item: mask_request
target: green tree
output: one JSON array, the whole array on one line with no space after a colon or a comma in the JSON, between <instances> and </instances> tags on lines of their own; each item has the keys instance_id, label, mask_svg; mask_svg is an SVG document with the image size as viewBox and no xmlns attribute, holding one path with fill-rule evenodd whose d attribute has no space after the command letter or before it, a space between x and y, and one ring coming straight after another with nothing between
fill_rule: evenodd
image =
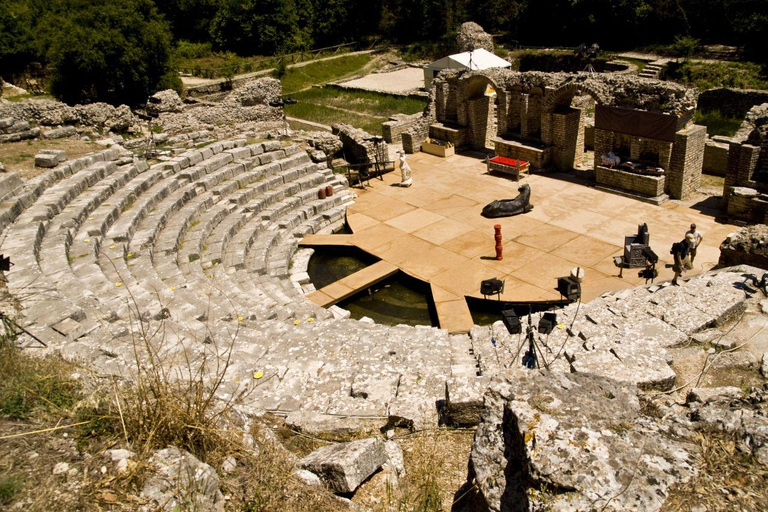
<instances>
[{"instance_id":1,"label":"green tree","mask_svg":"<svg viewBox=\"0 0 768 512\"><path fill-rule=\"evenodd\" d=\"M211 21L219 10L219 0L153 0L158 9L170 24L174 39L195 42L207 42L210 37Z\"/></svg>"},{"instance_id":2,"label":"green tree","mask_svg":"<svg viewBox=\"0 0 768 512\"><path fill-rule=\"evenodd\" d=\"M211 34L213 45L216 50L232 51L240 55L273 55L277 53L288 53L299 48L312 46L306 26L300 26L298 11L294 0L223 0L219 10L212 21Z\"/></svg>"},{"instance_id":3,"label":"green tree","mask_svg":"<svg viewBox=\"0 0 768 512\"><path fill-rule=\"evenodd\" d=\"M0 2L0 77L10 80L14 79L26 70L30 62L36 59L37 55L32 32L32 14L26 4L22 2Z\"/></svg>"},{"instance_id":4,"label":"green tree","mask_svg":"<svg viewBox=\"0 0 768 512\"><path fill-rule=\"evenodd\" d=\"M103 101L114 104L137 104L146 100L169 70L170 44L171 38L167 22L160 16L151 0L62 0L42 18L39 28L39 44L45 50L52 68L51 90L54 95L68 103Z\"/></svg>"}]
</instances>

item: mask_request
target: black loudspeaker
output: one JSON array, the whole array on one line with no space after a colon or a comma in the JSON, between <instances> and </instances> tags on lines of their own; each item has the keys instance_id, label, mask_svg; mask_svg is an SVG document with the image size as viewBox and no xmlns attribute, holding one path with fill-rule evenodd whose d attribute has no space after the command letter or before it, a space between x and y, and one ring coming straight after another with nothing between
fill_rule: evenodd
<instances>
[{"instance_id":1,"label":"black loudspeaker","mask_svg":"<svg viewBox=\"0 0 768 512\"><path fill-rule=\"evenodd\" d=\"M521 333L521 323L519 318L514 310L502 310L502 319L505 326L510 334L517 334Z\"/></svg>"},{"instance_id":2,"label":"black loudspeaker","mask_svg":"<svg viewBox=\"0 0 768 512\"><path fill-rule=\"evenodd\" d=\"M481 294L485 296L498 294L503 292L504 282L496 278L481 281L481 286L480 290Z\"/></svg>"},{"instance_id":3,"label":"black loudspeaker","mask_svg":"<svg viewBox=\"0 0 768 512\"><path fill-rule=\"evenodd\" d=\"M565 297L571 301L575 301L579 299L581 294L580 285L576 280L570 277L558 277L557 289L561 295Z\"/></svg>"},{"instance_id":4,"label":"black loudspeaker","mask_svg":"<svg viewBox=\"0 0 768 512\"><path fill-rule=\"evenodd\" d=\"M541 318L538 325L538 332L542 334L550 334L554 328L557 323L556 314L551 312L545 312Z\"/></svg>"}]
</instances>

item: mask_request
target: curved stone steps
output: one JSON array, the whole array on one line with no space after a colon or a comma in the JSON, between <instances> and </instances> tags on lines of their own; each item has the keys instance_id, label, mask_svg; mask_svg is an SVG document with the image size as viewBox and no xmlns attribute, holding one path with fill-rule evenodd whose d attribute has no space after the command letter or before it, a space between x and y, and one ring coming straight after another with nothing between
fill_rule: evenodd
<instances>
[{"instance_id":1,"label":"curved stone steps","mask_svg":"<svg viewBox=\"0 0 768 512\"><path fill-rule=\"evenodd\" d=\"M30 179L11 197L5 200L0 210L0 229L3 230L16 220L25 210L31 206L51 187L70 176L98 162L118 160L119 155L116 149L109 149L104 151L66 162L42 174Z\"/></svg>"}]
</instances>

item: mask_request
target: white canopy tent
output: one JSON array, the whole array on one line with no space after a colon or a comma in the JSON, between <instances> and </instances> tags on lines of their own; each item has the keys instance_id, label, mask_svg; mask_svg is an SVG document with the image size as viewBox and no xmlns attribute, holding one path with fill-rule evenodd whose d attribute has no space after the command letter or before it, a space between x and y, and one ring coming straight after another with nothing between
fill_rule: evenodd
<instances>
[{"instance_id":1,"label":"white canopy tent","mask_svg":"<svg viewBox=\"0 0 768 512\"><path fill-rule=\"evenodd\" d=\"M509 62L484 49L475 49L477 50L460 53L448 56L424 66L424 78L425 88L429 90L432 81L436 73L445 69L470 70L482 70L492 68L506 68L512 66Z\"/></svg>"}]
</instances>

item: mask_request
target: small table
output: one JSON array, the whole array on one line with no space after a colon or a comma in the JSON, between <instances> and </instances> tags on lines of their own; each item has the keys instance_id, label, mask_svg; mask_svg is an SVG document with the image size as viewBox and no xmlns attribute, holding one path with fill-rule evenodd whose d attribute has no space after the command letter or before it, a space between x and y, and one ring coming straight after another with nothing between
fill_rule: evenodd
<instances>
[{"instance_id":1,"label":"small table","mask_svg":"<svg viewBox=\"0 0 768 512\"><path fill-rule=\"evenodd\" d=\"M497 156L486 160L487 168L488 172L496 171L501 173L513 175L516 181L519 181L520 175L528 172L530 164L529 162L511 158L501 156Z\"/></svg>"}]
</instances>

